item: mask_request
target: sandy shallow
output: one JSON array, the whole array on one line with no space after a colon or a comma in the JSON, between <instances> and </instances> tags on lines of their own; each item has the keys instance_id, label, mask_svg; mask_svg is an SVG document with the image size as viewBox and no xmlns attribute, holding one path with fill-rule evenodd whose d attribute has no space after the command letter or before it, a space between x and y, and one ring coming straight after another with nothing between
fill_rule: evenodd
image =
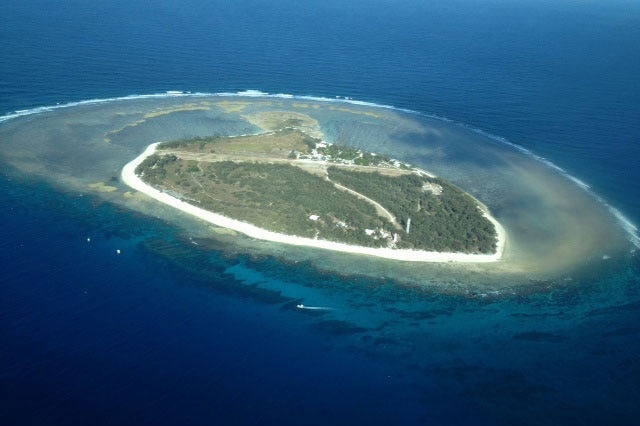
<instances>
[{"instance_id":1,"label":"sandy shallow","mask_svg":"<svg viewBox=\"0 0 640 426\"><path fill-rule=\"evenodd\" d=\"M495 262L501 260L504 252L506 240L506 233L504 229L493 217L486 213L484 214L494 225L497 232L497 249L495 254L482 255L478 254L431 252L412 250L400 250L384 248L373 248L349 245L342 243L298 237L273 232L199 208L152 187L143 182L135 173L137 166L156 151L157 142L148 146L143 153L124 166L121 173L122 181L132 188L154 199L215 225L237 231L253 238L298 246L304 246L354 254L373 256L388 259L415 262L447 262L480 263Z\"/></svg>"},{"instance_id":2,"label":"sandy shallow","mask_svg":"<svg viewBox=\"0 0 640 426\"><path fill-rule=\"evenodd\" d=\"M389 279L404 283L466 293L472 288L482 293L539 285L546 287L582 282L583 277L592 278L594 271L611 271L638 249L629 242L629 237L637 239L634 226L592 191L579 185L562 170L510 146L456 125L440 120L377 107L305 101L303 106L298 100L243 98L212 95L208 97L124 99L85 105L69 105L0 122L0 162L4 171L14 179L38 179L71 196L88 193L94 197L152 217L163 219L195 238L200 248L223 252L231 256L249 254L256 258L275 258L291 266L304 261L325 272ZM500 232L499 256L432 253L364 248L279 235L196 208L164 194L157 194L134 177L135 163L130 166L130 177L121 176L124 166L155 142L200 136L254 134L265 130L245 118L267 111L278 117L284 112L300 112L319 122L326 141L344 144L404 161L447 179L490 208L490 212L508 232ZM256 238L234 237L238 231ZM233 101L234 111L227 111L228 101Z\"/></svg>"}]
</instances>

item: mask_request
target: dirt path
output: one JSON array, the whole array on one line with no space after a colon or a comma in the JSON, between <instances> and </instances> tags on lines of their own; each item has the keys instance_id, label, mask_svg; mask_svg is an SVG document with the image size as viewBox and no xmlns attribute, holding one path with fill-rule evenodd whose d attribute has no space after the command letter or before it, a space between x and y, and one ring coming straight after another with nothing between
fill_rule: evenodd
<instances>
[{"instance_id":1,"label":"dirt path","mask_svg":"<svg viewBox=\"0 0 640 426\"><path fill-rule=\"evenodd\" d=\"M378 214L382 216L386 216L389 220L391 224L393 224L396 229L402 230L402 227L398 224L396 219L394 215L393 215L379 203L372 199L360 193L349 188L339 184L332 181L327 177L327 181L331 182L337 189L350 193L374 206Z\"/></svg>"}]
</instances>

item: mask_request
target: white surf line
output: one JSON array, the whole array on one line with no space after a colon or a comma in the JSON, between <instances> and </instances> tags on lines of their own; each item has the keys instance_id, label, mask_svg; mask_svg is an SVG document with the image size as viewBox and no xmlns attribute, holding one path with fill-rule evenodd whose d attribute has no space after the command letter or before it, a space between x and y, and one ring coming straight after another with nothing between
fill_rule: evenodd
<instances>
[{"instance_id":1,"label":"white surf line","mask_svg":"<svg viewBox=\"0 0 640 426\"><path fill-rule=\"evenodd\" d=\"M108 98L83 100L48 106L42 106L29 109L19 110L0 116L0 123L23 116L38 114L64 108L68 108L76 106L100 104L121 101L189 97L194 98L213 97L224 98L232 97L297 99L328 103L339 103L392 110L443 121L468 130L509 146L526 155L530 156L536 160L541 162L560 173L596 198L599 202L603 203L618 220L627 234L629 239L636 247L640 249L640 237L637 231L637 227L628 220L621 212L590 190L589 185L566 172L566 171L549 160L537 155L530 150L503 137L497 136L468 124L462 123L444 116L388 105L337 97L331 98L321 96L303 95L296 95L280 93L274 94L257 90L249 90L234 92L194 92L175 90L170 90L163 93L136 95L138 94Z\"/></svg>"}]
</instances>

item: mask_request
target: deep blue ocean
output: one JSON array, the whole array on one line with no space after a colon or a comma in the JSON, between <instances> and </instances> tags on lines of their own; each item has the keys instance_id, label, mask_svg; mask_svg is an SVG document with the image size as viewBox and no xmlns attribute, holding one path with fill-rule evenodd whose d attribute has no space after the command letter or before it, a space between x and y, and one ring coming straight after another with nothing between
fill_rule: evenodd
<instances>
[{"instance_id":1,"label":"deep blue ocean","mask_svg":"<svg viewBox=\"0 0 640 426\"><path fill-rule=\"evenodd\" d=\"M359 277L332 276L305 265L286 265L276 259L198 250L186 244L180 229L93 198L64 192L36 179L14 179L0 169L0 425L136 424L183 425L393 424L398 425L627 425L640 424L640 262L635 258L600 279L527 295L485 299L427 293ZM437 115L515 143L549 160L589 185L592 192L620 211L631 224L640 224L640 3L636 1L378 0L245 0L233 2L196 0L96 1L0 0L0 114L60 103L178 90L215 93L247 90L328 97L341 96ZM294 312L295 300L262 288L261 284L310 290L329 303L344 301L360 307L342 315L364 323L367 315L399 300L430 309L411 318L389 315L388 329L359 329ZM419 320L433 325L428 333L410 331Z\"/></svg>"}]
</instances>

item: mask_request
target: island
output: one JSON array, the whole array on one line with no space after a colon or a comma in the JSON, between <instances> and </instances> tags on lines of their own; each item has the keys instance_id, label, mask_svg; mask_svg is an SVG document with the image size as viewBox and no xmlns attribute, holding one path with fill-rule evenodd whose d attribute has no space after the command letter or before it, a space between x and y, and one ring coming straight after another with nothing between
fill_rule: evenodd
<instances>
[{"instance_id":1,"label":"island","mask_svg":"<svg viewBox=\"0 0 640 426\"><path fill-rule=\"evenodd\" d=\"M123 168L122 178L127 185L160 201L219 226L232 229L258 239L407 261L440 262L489 262L501 259L505 243L505 231L480 202L448 181L404 162L348 146L328 143L297 119L290 117L263 133L233 136L216 136L182 139L152 144L139 156Z\"/></svg>"},{"instance_id":2,"label":"island","mask_svg":"<svg viewBox=\"0 0 640 426\"><path fill-rule=\"evenodd\" d=\"M453 289L530 288L532 281L547 286L576 282L581 270L590 273L596 263L604 271L636 249L635 229L618 211L581 185L564 171L519 148L476 131L436 117L361 102L307 97L257 96L242 94L164 94L82 102L24 111L0 120L0 161L3 171L13 182L39 180L65 193L88 197L96 207L105 203L163 221L157 225L172 224L166 236L154 232L141 241L145 248L196 270L191 249L206 257L209 250L224 253L225 258L249 255L253 262L283 262L287 265L307 264L325 272L388 279L424 287ZM449 204L449 197L465 201L464 208ZM136 168L144 162L149 171L136 174ZM186 244L173 244L174 238Z\"/></svg>"}]
</instances>

